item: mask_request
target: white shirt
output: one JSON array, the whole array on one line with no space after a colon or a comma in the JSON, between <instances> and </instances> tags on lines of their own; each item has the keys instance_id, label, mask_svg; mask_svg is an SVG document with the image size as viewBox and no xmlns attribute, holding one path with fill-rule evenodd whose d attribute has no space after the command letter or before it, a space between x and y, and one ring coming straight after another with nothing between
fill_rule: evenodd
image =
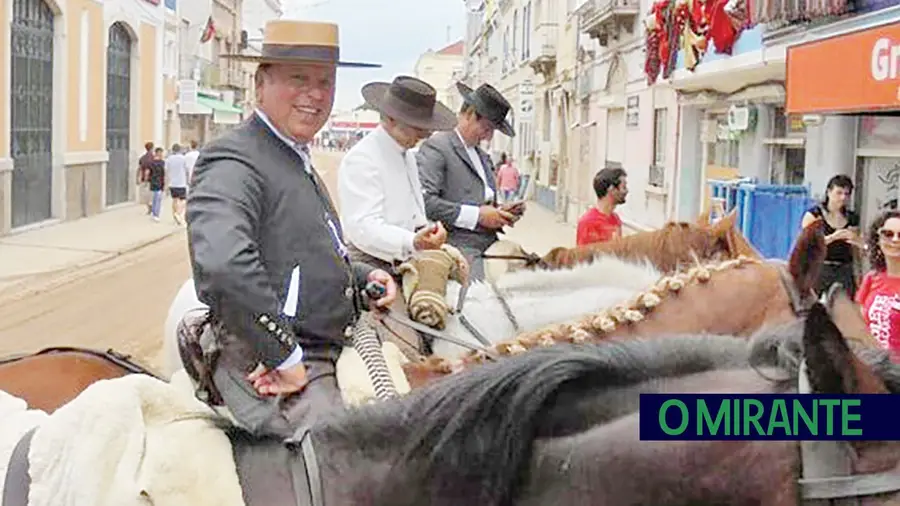
<instances>
[{"instance_id":1,"label":"white shirt","mask_svg":"<svg viewBox=\"0 0 900 506\"><path fill-rule=\"evenodd\" d=\"M186 188L188 184L188 172L185 161L185 156L180 153L173 153L166 158L165 165L165 169L169 184L169 187L176 188Z\"/></svg>"},{"instance_id":2,"label":"white shirt","mask_svg":"<svg viewBox=\"0 0 900 506\"><path fill-rule=\"evenodd\" d=\"M485 202L492 201L494 197L494 192L490 187L486 179L485 168L482 160L474 146L468 146L458 130L454 130L467 153L476 171L483 183ZM462 205L458 216L454 223L456 227L472 230L476 228L478 222L479 212L479 206L466 205Z\"/></svg>"},{"instance_id":3,"label":"white shirt","mask_svg":"<svg viewBox=\"0 0 900 506\"><path fill-rule=\"evenodd\" d=\"M346 152L341 163L338 174L338 195L340 203L341 221L348 240L363 252L387 262L406 259L414 253L413 241L416 228L427 225L421 186L415 157L388 134L381 125Z\"/></svg>"},{"instance_id":4,"label":"white shirt","mask_svg":"<svg viewBox=\"0 0 900 506\"><path fill-rule=\"evenodd\" d=\"M187 175L188 180L188 184L190 184L194 167L199 156L199 150L193 149L184 154L185 160L185 164Z\"/></svg>"}]
</instances>

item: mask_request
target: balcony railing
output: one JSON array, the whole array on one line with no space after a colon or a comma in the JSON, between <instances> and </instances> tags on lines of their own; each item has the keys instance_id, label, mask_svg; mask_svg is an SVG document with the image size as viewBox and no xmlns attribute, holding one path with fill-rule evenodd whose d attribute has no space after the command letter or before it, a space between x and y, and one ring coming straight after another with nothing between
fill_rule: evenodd
<instances>
[{"instance_id":1,"label":"balcony railing","mask_svg":"<svg viewBox=\"0 0 900 506\"><path fill-rule=\"evenodd\" d=\"M529 63L534 71L543 75L548 78L555 72L555 68L557 57L558 28L556 23L543 22L537 26L531 41L532 46L531 51L531 56Z\"/></svg>"},{"instance_id":2,"label":"balcony railing","mask_svg":"<svg viewBox=\"0 0 900 506\"><path fill-rule=\"evenodd\" d=\"M620 33L623 28L629 33L634 33L634 23L640 12L640 0L588 0L578 9L579 23L579 30L598 40L601 45L606 46L610 39L618 39Z\"/></svg>"},{"instance_id":3,"label":"balcony railing","mask_svg":"<svg viewBox=\"0 0 900 506\"><path fill-rule=\"evenodd\" d=\"M211 62L204 58L196 56L182 56L179 69L179 79L185 79L196 80L201 86L212 87L218 85L218 78L217 67Z\"/></svg>"}]
</instances>

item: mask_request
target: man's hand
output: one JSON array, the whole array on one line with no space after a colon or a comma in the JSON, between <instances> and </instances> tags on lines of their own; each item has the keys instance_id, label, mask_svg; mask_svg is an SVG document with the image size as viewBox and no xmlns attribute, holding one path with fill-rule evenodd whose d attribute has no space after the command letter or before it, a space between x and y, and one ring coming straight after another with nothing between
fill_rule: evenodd
<instances>
[{"instance_id":1,"label":"man's hand","mask_svg":"<svg viewBox=\"0 0 900 506\"><path fill-rule=\"evenodd\" d=\"M297 393L304 389L308 382L305 366L301 363L290 368L282 370L269 370L261 364L251 373L246 377L261 396Z\"/></svg>"},{"instance_id":2,"label":"man's hand","mask_svg":"<svg viewBox=\"0 0 900 506\"><path fill-rule=\"evenodd\" d=\"M478 224L485 228L493 230L500 229L505 226L511 226L516 220L516 216L509 212L489 205L482 205L479 210Z\"/></svg>"},{"instance_id":3,"label":"man's hand","mask_svg":"<svg viewBox=\"0 0 900 506\"><path fill-rule=\"evenodd\" d=\"M524 213L526 209L526 202L522 201L515 202L507 203L501 206L501 210L502 209L516 216L517 217L521 217Z\"/></svg>"},{"instance_id":4,"label":"man's hand","mask_svg":"<svg viewBox=\"0 0 900 506\"><path fill-rule=\"evenodd\" d=\"M413 240L413 244L416 251L434 249L438 249L446 242L447 236L447 231L440 222L429 225L417 232Z\"/></svg>"},{"instance_id":5,"label":"man's hand","mask_svg":"<svg viewBox=\"0 0 900 506\"><path fill-rule=\"evenodd\" d=\"M379 299L374 301L373 304L378 308L386 308L393 304L396 299L398 288L392 276L384 270L379 269L375 269L368 275L367 280L369 282L375 282L380 284L386 288L385 295Z\"/></svg>"}]
</instances>

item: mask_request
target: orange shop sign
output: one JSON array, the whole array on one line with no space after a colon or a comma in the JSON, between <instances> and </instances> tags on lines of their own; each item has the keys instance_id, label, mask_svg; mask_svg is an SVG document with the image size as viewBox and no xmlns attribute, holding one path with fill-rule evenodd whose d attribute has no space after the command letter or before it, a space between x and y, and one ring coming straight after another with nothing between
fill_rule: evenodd
<instances>
[{"instance_id":1,"label":"orange shop sign","mask_svg":"<svg viewBox=\"0 0 900 506\"><path fill-rule=\"evenodd\" d=\"M847 113L896 109L900 110L900 22L790 47L787 52L786 101L786 112L802 114L823 113Z\"/></svg>"}]
</instances>

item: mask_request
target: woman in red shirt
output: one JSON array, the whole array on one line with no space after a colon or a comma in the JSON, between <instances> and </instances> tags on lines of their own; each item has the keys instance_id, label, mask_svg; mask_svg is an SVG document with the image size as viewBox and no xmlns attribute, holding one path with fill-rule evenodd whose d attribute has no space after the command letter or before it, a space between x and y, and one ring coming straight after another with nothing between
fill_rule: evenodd
<instances>
[{"instance_id":1,"label":"woman in red shirt","mask_svg":"<svg viewBox=\"0 0 900 506\"><path fill-rule=\"evenodd\" d=\"M863 314L871 335L884 347L900 355L900 211L892 210L881 214L872 223L867 240L871 270L865 276L856 294L856 301L862 305Z\"/></svg>"}]
</instances>

